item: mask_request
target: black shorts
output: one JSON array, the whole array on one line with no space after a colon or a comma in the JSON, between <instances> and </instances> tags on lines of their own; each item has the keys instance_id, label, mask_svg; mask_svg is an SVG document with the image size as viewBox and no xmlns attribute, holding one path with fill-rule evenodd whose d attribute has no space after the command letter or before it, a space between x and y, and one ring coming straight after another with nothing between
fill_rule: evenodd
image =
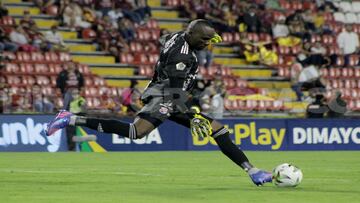
<instances>
[{"instance_id":1,"label":"black shorts","mask_svg":"<svg viewBox=\"0 0 360 203\"><path fill-rule=\"evenodd\" d=\"M164 121L168 119L181 125L188 128L190 127L190 122L192 118L194 118L195 113L188 111L181 111L175 107L172 106L171 102L166 102L164 103L162 98L158 97L160 98L154 98L142 108L138 114L139 117L148 121L153 124L155 128L161 125ZM204 118L208 119L210 123L214 120L213 119L201 113L200 113Z\"/></svg>"}]
</instances>

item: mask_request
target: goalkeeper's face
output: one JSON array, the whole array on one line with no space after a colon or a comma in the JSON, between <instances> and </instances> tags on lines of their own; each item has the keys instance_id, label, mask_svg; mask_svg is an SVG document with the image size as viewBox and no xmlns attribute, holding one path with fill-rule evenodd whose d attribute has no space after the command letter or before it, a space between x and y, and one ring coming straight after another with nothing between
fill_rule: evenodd
<instances>
[{"instance_id":1,"label":"goalkeeper's face","mask_svg":"<svg viewBox=\"0 0 360 203\"><path fill-rule=\"evenodd\" d=\"M210 40L214 37L215 33L215 30L212 28L208 26L203 26L202 28L197 31L192 32L190 36L191 42L191 46L197 50L201 50L205 48L210 44Z\"/></svg>"}]
</instances>

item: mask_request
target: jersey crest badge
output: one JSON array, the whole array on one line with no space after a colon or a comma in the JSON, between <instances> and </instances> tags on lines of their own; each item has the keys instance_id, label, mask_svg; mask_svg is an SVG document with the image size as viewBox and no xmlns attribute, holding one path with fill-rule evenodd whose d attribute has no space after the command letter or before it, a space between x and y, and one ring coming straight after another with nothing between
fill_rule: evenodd
<instances>
[{"instance_id":1,"label":"jersey crest badge","mask_svg":"<svg viewBox=\"0 0 360 203\"><path fill-rule=\"evenodd\" d=\"M184 71L183 70L185 69L186 65L182 62L178 63L176 65L176 70Z\"/></svg>"}]
</instances>

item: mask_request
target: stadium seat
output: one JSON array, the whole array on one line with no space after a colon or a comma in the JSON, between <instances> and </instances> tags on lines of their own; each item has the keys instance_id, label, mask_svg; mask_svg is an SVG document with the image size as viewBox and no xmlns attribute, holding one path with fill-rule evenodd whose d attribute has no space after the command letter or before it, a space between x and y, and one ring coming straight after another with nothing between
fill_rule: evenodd
<instances>
[{"instance_id":1,"label":"stadium seat","mask_svg":"<svg viewBox=\"0 0 360 203\"><path fill-rule=\"evenodd\" d=\"M45 52L44 54L45 60L46 62L51 63L55 63L59 62L59 56L54 52Z\"/></svg>"},{"instance_id":2,"label":"stadium seat","mask_svg":"<svg viewBox=\"0 0 360 203\"><path fill-rule=\"evenodd\" d=\"M120 59L121 63L126 63L130 64L134 62L134 56L130 53L121 53L120 55Z\"/></svg>"},{"instance_id":3,"label":"stadium seat","mask_svg":"<svg viewBox=\"0 0 360 203\"><path fill-rule=\"evenodd\" d=\"M335 44L331 45L329 45L327 49L328 56L329 55L334 55L332 54L340 55L341 53L341 51L339 47Z\"/></svg>"},{"instance_id":4,"label":"stadium seat","mask_svg":"<svg viewBox=\"0 0 360 203\"><path fill-rule=\"evenodd\" d=\"M229 42L229 43L233 42L233 35L231 33L227 33L226 32L222 33L222 38L224 42Z\"/></svg>"},{"instance_id":5,"label":"stadium seat","mask_svg":"<svg viewBox=\"0 0 360 203\"><path fill-rule=\"evenodd\" d=\"M223 81L225 88L228 89L234 88L236 84L235 85L235 80L232 78L224 78Z\"/></svg>"},{"instance_id":6,"label":"stadium seat","mask_svg":"<svg viewBox=\"0 0 360 203\"><path fill-rule=\"evenodd\" d=\"M341 70L337 68L330 68L329 70L329 74L328 74L330 78L337 78L341 76Z\"/></svg>"},{"instance_id":7,"label":"stadium seat","mask_svg":"<svg viewBox=\"0 0 360 203\"><path fill-rule=\"evenodd\" d=\"M345 13L340 12L336 12L332 15L334 16L334 20L337 22L344 23L346 23L346 18L344 14Z\"/></svg>"},{"instance_id":8,"label":"stadium seat","mask_svg":"<svg viewBox=\"0 0 360 203\"><path fill-rule=\"evenodd\" d=\"M40 76L36 76L36 82L37 84L42 86L46 86L50 84L50 79L48 77L41 75Z\"/></svg>"},{"instance_id":9,"label":"stadium seat","mask_svg":"<svg viewBox=\"0 0 360 203\"><path fill-rule=\"evenodd\" d=\"M77 65L79 72L85 75L91 75L91 72L87 64L83 64L79 63Z\"/></svg>"},{"instance_id":10,"label":"stadium seat","mask_svg":"<svg viewBox=\"0 0 360 203\"><path fill-rule=\"evenodd\" d=\"M352 12L355 13L360 13L360 2L358 1L353 1L351 6L352 8Z\"/></svg>"},{"instance_id":11,"label":"stadium seat","mask_svg":"<svg viewBox=\"0 0 360 203\"><path fill-rule=\"evenodd\" d=\"M278 49L277 53L280 55L286 55L290 54L290 48L286 46L279 46Z\"/></svg>"},{"instance_id":12,"label":"stadium seat","mask_svg":"<svg viewBox=\"0 0 360 203\"><path fill-rule=\"evenodd\" d=\"M1 26L2 25L9 26L15 26L16 24L16 23L15 19L11 16L3 16L0 21Z\"/></svg>"},{"instance_id":13,"label":"stadium seat","mask_svg":"<svg viewBox=\"0 0 360 203\"><path fill-rule=\"evenodd\" d=\"M329 70L325 68L321 68L320 71L321 76L325 78L327 78L329 75Z\"/></svg>"},{"instance_id":14,"label":"stadium seat","mask_svg":"<svg viewBox=\"0 0 360 203\"><path fill-rule=\"evenodd\" d=\"M334 22L330 22L329 24L329 28L335 33L339 33L341 32L343 28L343 24L341 23Z\"/></svg>"},{"instance_id":15,"label":"stadium seat","mask_svg":"<svg viewBox=\"0 0 360 203\"><path fill-rule=\"evenodd\" d=\"M16 54L12 52L9 52L6 51L2 52L3 56L7 58L12 61L15 60L16 60Z\"/></svg>"},{"instance_id":16,"label":"stadium seat","mask_svg":"<svg viewBox=\"0 0 360 203\"><path fill-rule=\"evenodd\" d=\"M302 2L296 1L292 1L291 4L291 9L294 10L302 10L303 9L303 5Z\"/></svg>"},{"instance_id":17,"label":"stadium seat","mask_svg":"<svg viewBox=\"0 0 360 203\"><path fill-rule=\"evenodd\" d=\"M144 51L141 43L137 42L131 42L130 45L130 51L134 53L138 52L142 52Z\"/></svg>"},{"instance_id":18,"label":"stadium seat","mask_svg":"<svg viewBox=\"0 0 360 203\"><path fill-rule=\"evenodd\" d=\"M59 52L58 54L58 58L60 62L72 61L71 60L71 55L69 53L65 52Z\"/></svg>"},{"instance_id":19,"label":"stadium seat","mask_svg":"<svg viewBox=\"0 0 360 203\"><path fill-rule=\"evenodd\" d=\"M20 71L21 73L26 74L33 74L35 72L34 69L33 65L28 63L21 63L20 65L19 63Z\"/></svg>"},{"instance_id":20,"label":"stadium seat","mask_svg":"<svg viewBox=\"0 0 360 203\"><path fill-rule=\"evenodd\" d=\"M49 66L48 67L49 73L53 74L57 74L61 72L63 69L62 65L57 63L51 63L47 65Z\"/></svg>"},{"instance_id":21,"label":"stadium seat","mask_svg":"<svg viewBox=\"0 0 360 203\"><path fill-rule=\"evenodd\" d=\"M352 66L358 66L359 62L359 56L354 54L355 55L350 55L349 58L349 64L347 65Z\"/></svg>"},{"instance_id":22,"label":"stadium seat","mask_svg":"<svg viewBox=\"0 0 360 203\"><path fill-rule=\"evenodd\" d=\"M18 73L20 69L19 68L18 64L12 63L6 63L5 65L5 69L4 69L6 73Z\"/></svg>"},{"instance_id":23,"label":"stadium seat","mask_svg":"<svg viewBox=\"0 0 360 203\"><path fill-rule=\"evenodd\" d=\"M83 29L81 33L82 37L82 38L87 39L96 39L97 35L97 33L93 30L90 28L86 28L84 29Z\"/></svg>"},{"instance_id":24,"label":"stadium seat","mask_svg":"<svg viewBox=\"0 0 360 203\"><path fill-rule=\"evenodd\" d=\"M316 4L312 3L314 2L309 1L305 1L304 0L303 5L304 10L312 10L312 11L316 9Z\"/></svg>"},{"instance_id":25,"label":"stadium seat","mask_svg":"<svg viewBox=\"0 0 360 203\"><path fill-rule=\"evenodd\" d=\"M9 75L7 75L6 78L7 84L13 85L17 85L21 84L21 80L19 76Z\"/></svg>"},{"instance_id":26,"label":"stadium seat","mask_svg":"<svg viewBox=\"0 0 360 203\"><path fill-rule=\"evenodd\" d=\"M34 78L34 77L26 75L23 75L21 78L21 84L28 85L34 85L36 82Z\"/></svg>"},{"instance_id":27,"label":"stadium seat","mask_svg":"<svg viewBox=\"0 0 360 203\"><path fill-rule=\"evenodd\" d=\"M345 22L349 24L355 23L359 23L357 15L353 13L346 13L345 16L346 20Z\"/></svg>"},{"instance_id":28,"label":"stadium seat","mask_svg":"<svg viewBox=\"0 0 360 203\"><path fill-rule=\"evenodd\" d=\"M16 55L16 59L20 62L31 62L32 59L31 58L30 53L26 52L17 52Z\"/></svg>"},{"instance_id":29,"label":"stadium seat","mask_svg":"<svg viewBox=\"0 0 360 203\"><path fill-rule=\"evenodd\" d=\"M257 33L247 33L246 38L247 36L247 39L253 42L258 42L259 41L259 37Z\"/></svg>"},{"instance_id":30,"label":"stadium seat","mask_svg":"<svg viewBox=\"0 0 360 203\"><path fill-rule=\"evenodd\" d=\"M31 52L31 61L36 62L40 62L44 61L44 57L42 53L40 52Z\"/></svg>"},{"instance_id":31,"label":"stadium seat","mask_svg":"<svg viewBox=\"0 0 360 203\"><path fill-rule=\"evenodd\" d=\"M291 48L291 52L293 55L297 55L298 54L302 51L302 47L300 46L294 46L292 47Z\"/></svg>"},{"instance_id":32,"label":"stadium seat","mask_svg":"<svg viewBox=\"0 0 360 203\"><path fill-rule=\"evenodd\" d=\"M145 29L137 29L137 39L140 41L149 41L151 39L152 35L153 34L149 31L151 30Z\"/></svg>"},{"instance_id":33,"label":"stadium seat","mask_svg":"<svg viewBox=\"0 0 360 203\"><path fill-rule=\"evenodd\" d=\"M334 36L330 35L322 35L321 40L323 44L327 45L331 45L336 43L336 40Z\"/></svg>"},{"instance_id":34,"label":"stadium seat","mask_svg":"<svg viewBox=\"0 0 360 203\"><path fill-rule=\"evenodd\" d=\"M321 40L321 35L318 35L314 34L310 36L312 37L311 38L310 42L313 43L320 42Z\"/></svg>"},{"instance_id":35,"label":"stadium seat","mask_svg":"<svg viewBox=\"0 0 360 203\"><path fill-rule=\"evenodd\" d=\"M342 1L339 3L339 7L343 12L348 13L352 12L352 6L350 2L346 1Z\"/></svg>"}]
</instances>

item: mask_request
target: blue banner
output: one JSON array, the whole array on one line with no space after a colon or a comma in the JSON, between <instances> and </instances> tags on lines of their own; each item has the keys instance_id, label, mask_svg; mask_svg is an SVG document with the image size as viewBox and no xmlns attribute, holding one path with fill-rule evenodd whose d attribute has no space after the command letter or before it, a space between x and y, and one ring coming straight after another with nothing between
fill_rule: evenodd
<instances>
[{"instance_id":1,"label":"blue banner","mask_svg":"<svg viewBox=\"0 0 360 203\"><path fill-rule=\"evenodd\" d=\"M1 128L0 133L0 151L15 151L19 152L26 151L40 151L51 152L66 151L67 149L66 138L62 130L57 131L54 135L48 137L41 135L41 131L45 128L47 122L49 122L54 116L38 115L0 115L0 124Z\"/></svg>"},{"instance_id":2,"label":"blue banner","mask_svg":"<svg viewBox=\"0 0 360 203\"><path fill-rule=\"evenodd\" d=\"M224 119L220 121L229 129L230 136L234 143L242 149L247 150L278 151L279 150L360 150L360 130L359 121L355 119ZM214 139L210 138L191 137L189 130L171 121L167 121L144 138L139 140L131 140L120 135L99 133L96 131L85 128L83 129L89 134L93 134L98 135L98 143L107 151L131 151L138 150L143 151L176 150L219 150Z\"/></svg>"},{"instance_id":3,"label":"blue banner","mask_svg":"<svg viewBox=\"0 0 360 203\"><path fill-rule=\"evenodd\" d=\"M236 145L245 150L260 150L267 151L290 150L360 150L360 123L358 119L224 119L219 121L228 128L231 138ZM159 127L142 139L134 140L128 139L116 134L108 134L102 133L83 127L81 129L81 136L92 134L97 136L97 141L92 141L87 144L88 148L93 151L151 151L174 150L218 150L216 143L212 138L205 138L193 137L188 129L175 123L170 121L166 121ZM39 115L0 115L0 151L43 151L54 152L67 150L66 137L62 131L57 131L54 136L47 137L40 134L41 131L53 116Z\"/></svg>"}]
</instances>

